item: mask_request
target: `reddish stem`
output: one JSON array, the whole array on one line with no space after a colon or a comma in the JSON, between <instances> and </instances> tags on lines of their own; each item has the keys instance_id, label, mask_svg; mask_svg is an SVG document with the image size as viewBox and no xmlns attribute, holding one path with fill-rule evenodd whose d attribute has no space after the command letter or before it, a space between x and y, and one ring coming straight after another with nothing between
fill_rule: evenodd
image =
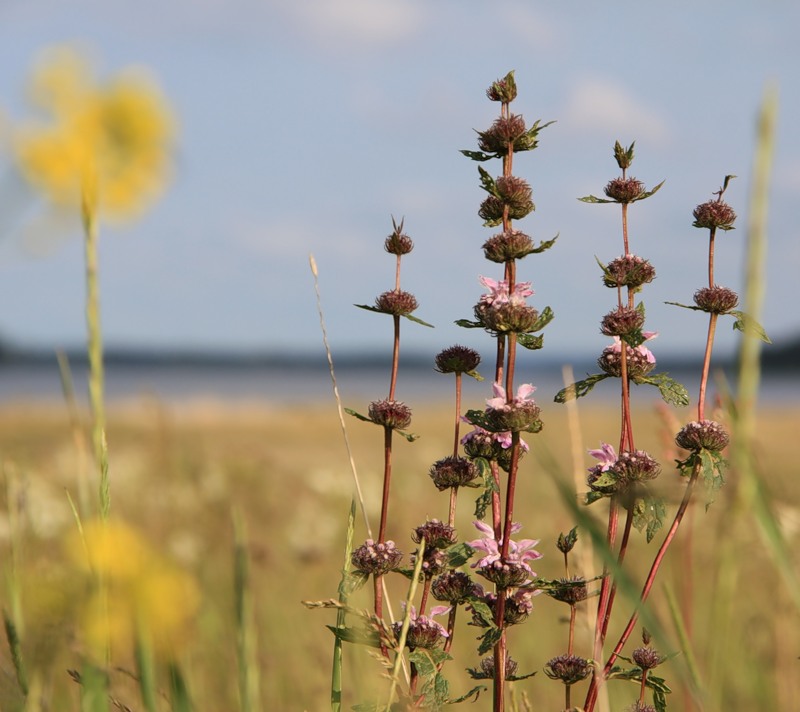
<instances>
[{"instance_id":1,"label":"reddish stem","mask_svg":"<svg viewBox=\"0 0 800 712\"><path fill-rule=\"evenodd\" d=\"M389 496L391 479L392 463L392 438L393 428L384 425L384 475L380 525L378 539L381 543L385 541L385 536L388 513Z\"/></svg>"},{"instance_id":2,"label":"reddish stem","mask_svg":"<svg viewBox=\"0 0 800 712\"><path fill-rule=\"evenodd\" d=\"M393 315L394 329L393 348L392 359L389 394L388 399L391 401L395 400L395 394L399 361L400 331L400 315Z\"/></svg>"}]
</instances>

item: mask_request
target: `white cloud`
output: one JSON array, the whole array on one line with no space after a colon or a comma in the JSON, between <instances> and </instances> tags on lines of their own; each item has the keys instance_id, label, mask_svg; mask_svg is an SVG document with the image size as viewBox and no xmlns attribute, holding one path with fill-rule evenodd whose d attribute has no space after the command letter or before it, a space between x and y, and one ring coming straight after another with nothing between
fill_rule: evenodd
<instances>
[{"instance_id":1,"label":"white cloud","mask_svg":"<svg viewBox=\"0 0 800 712\"><path fill-rule=\"evenodd\" d=\"M635 135L640 139L656 143L664 142L668 136L668 130L665 122L657 112L646 105L620 84L608 78L587 78L579 81L572 90L565 110L563 123L575 128L594 133L606 133L610 130L617 134Z\"/></svg>"},{"instance_id":2,"label":"white cloud","mask_svg":"<svg viewBox=\"0 0 800 712\"><path fill-rule=\"evenodd\" d=\"M299 32L311 34L313 39L326 45L347 48L355 46L380 47L406 40L421 27L425 16L421 4L412 0L305 0L301 2L287 3L287 8L295 20Z\"/></svg>"}]
</instances>

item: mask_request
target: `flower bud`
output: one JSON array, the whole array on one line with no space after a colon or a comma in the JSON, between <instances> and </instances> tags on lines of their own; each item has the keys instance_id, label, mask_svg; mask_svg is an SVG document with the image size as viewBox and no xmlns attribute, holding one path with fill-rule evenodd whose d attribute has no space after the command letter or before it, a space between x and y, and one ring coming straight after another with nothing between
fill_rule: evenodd
<instances>
[{"instance_id":1,"label":"flower bud","mask_svg":"<svg viewBox=\"0 0 800 712\"><path fill-rule=\"evenodd\" d=\"M487 97L492 101L507 103L513 102L517 95L517 89L512 71L502 79L497 80L486 90Z\"/></svg>"},{"instance_id":2,"label":"flower bud","mask_svg":"<svg viewBox=\"0 0 800 712\"><path fill-rule=\"evenodd\" d=\"M517 562L504 562L501 560L496 560L488 564L477 569L477 573L493 583L498 589L502 589L518 587L526 583L530 580L530 569L525 564Z\"/></svg>"},{"instance_id":3,"label":"flower bud","mask_svg":"<svg viewBox=\"0 0 800 712\"><path fill-rule=\"evenodd\" d=\"M738 304L738 295L732 289L716 285L712 287L701 288L694 293L694 301L696 305L704 311L711 313L722 314L726 313L735 308Z\"/></svg>"},{"instance_id":4,"label":"flower bud","mask_svg":"<svg viewBox=\"0 0 800 712\"><path fill-rule=\"evenodd\" d=\"M586 599L588 595L586 580L582 577L574 577L568 579L564 578L558 579L555 583L555 588L546 592L554 599L568 604L572 606Z\"/></svg>"},{"instance_id":5,"label":"flower bud","mask_svg":"<svg viewBox=\"0 0 800 712\"><path fill-rule=\"evenodd\" d=\"M601 323L601 332L608 336L624 336L632 334L641 329L644 323L644 314L638 309L622 306L605 315Z\"/></svg>"},{"instance_id":6,"label":"flower bud","mask_svg":"<svg viewBox=\"0 0 800 712\"><path fill-rule=\"evenodd\" d=\"M676 438L677 445L684 449L694 451L707 450L713 452L720 452L729 444L729 436L723 427L717 422L711 420L691 421L680 430Z\"/></svg>"},{"instance_id":7,"label":"flower bud","mask_svg":"<svg viewBox=\"0 0 800 712\"><path fill-rule=\"evenodd\" d=\"M416 299L411 293L401 290L393 290L382 293L376 300L376 308L381 312L398 316L408 315L418 308L418 304Z\"/></svg>"},{"instance_id":8,"label":"flower bud","mask_svg":"<svg viewBox=\"0 0 800 712\"><path fill-rule=\"evenodd\" d=\"M368 412L370 420L376 424L391 428L400 429L405 429L411 424L411 409L401 401L385 400L373 401L369 406Z\"/></svg>"},{"instance_id":9,"label":"flower bud","mask_svg":"<svg viewBox=\"0 0 800 712\"><path fill-rule=\"evenodd\" d=\"M593 671L592 663L588 660L574 655L561 655L548 661L544 669L546 675L552 679L560 680L566 685L571 685L581 681L588 677Z\"/></svg>"},{"instance_id":10,"label":"flower bud","mask_svg":"<svg viewBox=\"0 0 800 712\"><path fill-rule=\"evenodd\" d=\"M486 241L483 246L484 254L487 260L501 264L516 259L520 259L530 254L533 250L533 243L530 237L520 231L513 229L493 236Z\"/></svg>"},{"instance_id":11,"label":"flower bud","mask_svg":"<svg viewBox=\"0 0 800 712\"><path fill-rule=\"evenodd\" d=\"M478 470L474 463L465 458L457 456L448 456L434 463L430 469L429 474L434 484L439 491L454 487L468 486L478 475ZM489 443L491 453L491 436L487 435ZM486 457L485 453L478 456Z\"/></svg>"},{"instance_id":12,"label":"flower bud","mask_svg":"<svg viewBox=\"0 0 800 712\"><path fill-rule=\"evenodd\" d=\"M480 354L476 351L467 347L456 345L443 350L435 356L436 370L441 373L466 373L474 371L480 363L481 359Z\"/></svg>"},{"instance_id":13,"label":"flower bud","mask_svg":"<svg viewBox=\"0 0 800 712\"><path fill-rule=\"evenodd\" d=\"M539 416L541 411L539 407L531 400L514 401L501 408L489 408L485 411L487 429L493 432L506 432L537 431L537 424L540 424Z\"/></svg>"},{"instance_id":14,"label":"flower bud","mask_svg":"<svg viewBox=\"0 0 800 712\"><path fill-rule=\"evenodd\" d=\"M614 464L610 468L626 486L639 482L653 480L660 474L661 469L659 463L646 452L641 450L622 451Z\"/></svg>"},{"instance_id":15,"label":"flower bud","mask_svg":"<svg viewBox=\"0 0 800 712\"><path fill-rule=\"evenodd\" d=\"M441 625L425 616L418 616L410 621L406 639L406 646L412 650L419 648L424 649L432 649L438 647L444 640L447 636L447 633ZM399 637L403 622L399 620L392 625L395 636Z\"/></svg>"},{"instance_id":16,"label":"flower bud","mask_svg":"<svg viewBox=\"0 0 800 712\"><path fill-rule=\"evenodd\" d=\"M354 567L361 572L379 576L387 573L398 567L402 558L402 552L397 549L393 541L380 542L376 543L371 539L367 539L365 543L352 552L351 561Z\"/></svg>"},{"instance_id":17,"label":"flower bud","mask_svg":"<svg viewBox=\"0 0 800 712\"><path fill-rule=\"evenodd\" d=\"M496 304L481 301L474 308L474 313L477 320L487 329L495 334L508 333L528 333L534 328L539 317L539 311L526 304L508 302Z\"/></svg>"},{"instance_id":18,"label":"flower bud","mask_svg":"<svg viewBox=\"0 0 800 712\"><path fill-rule=\"evenodd\" d=\"M736 219L736 213L728 204L721 200L713 200L699 205L694 209L693 214L695 220L692 226L700 228L729 230L733 228L733 223Z\"/></svg>"},{"instance_id":19,"label":"flower bud","mask_svg":"<svg viewBox=\"0 0 800 712\"><path fill-rule=\"evenodd\" d=\"M604 190L606 196L618 203L630 203L640 198L645 192L644 184L635 178L616 178L610 181L606 186Z\"/></svg>"},{"instance_id":20,"label":"flower bud","mask_svg":"<svg viewBox=\"0 0 800 712\"><path fill-rule=\"evenodd\" d=\"M489 656L482 659L478 669L468 669L470 676L474 679L485 679L489 680L494 678L495 664L494 656ZM510 656L506 656L505 663L505 677L508 681L513 678L517 671L519 665Z\"/></svg>"},{"instance_id":21,"label":"flower bud","mask_svg":"<svg viewBox=\"0 0 800 712\"><path fill-rule=\"evenodd\" d=\"M635 289L655 279L655 270L649 261L635 255L625 255L611 261L606 267L603 277L604 284L610 288L623 287L628 287Z\"/></svg>"},{"instance_id":22,"label":"flower bud","mask_svg":"<svg viewBox=\"0 0 800 712\"><path fill-rule=\"evenodd\" d=\"M446 553L439 549L430 549L426 548L423 557L423 561L421 565L421 574L426 579L430 579L443 573L448 567L448 558ZM411 557L411 566L416 567L418 552L414 552Z\"/></svg>"},{"instance_id":23,"label":"flower bud","mask_svg":"<svg viewBox=\"0 0 800 712\"><path fill-rule=\"evenodd\" d=\"M424 537L426 543L426 549L445 549L456 542L458 537L455 528L436 519L432 519L413 530L412 539L415 543L419 544Z\"/></svg>"},{"instance_id":24,"label":"flower bud","mask_svg":"<svg viewBox=\"0 0 800 712\"><path fill-rule=\"evenodd\" d=\"M648 646L636 648L632 653L632 657L635 663L643 670L649 670L658 666L664 660L657 651Z\"/></svg>"},{"instance_id":25,"label":"flower bud","mask_svg":"<svg viewBox=\"0 0 800 712\"><path fill-rule=\"evenodd\" d=\"M650 360L647 355L649 351L645 352L638 348L634 349L626 345L627 353L627 371L629 380L634 380L645 376L651 372L656 365L654 359ZM597 362L600 369L611 376L621 377L621 350L612 346L605 348Z\"/></svg>"},{"instance_id":26,"label":"flower bud","mask_svg":"<svg viewBox=\"0 0 800 712\"><path fill-rule=\"evenodd\" d=\"M449 602L454 605L465 602L471 597L484 595L482 587L476 583L465 573L460 571L451 571L443 574L434 580L431 586L431 593L436 600Z\"/></svg>"},{"instance_id":27,"label":"flower bud","mask_svg":"<svg viewBox=\"0 0 800 712\"><path fill-rule=\"evenodd\" d=\"M513 144L526 133L525 121L521 115L511 114L510 116L497 118L488 131L478 133L478 145L481 151L503 155L507 153L509 144Z\"/></svg>"}]
</instances>

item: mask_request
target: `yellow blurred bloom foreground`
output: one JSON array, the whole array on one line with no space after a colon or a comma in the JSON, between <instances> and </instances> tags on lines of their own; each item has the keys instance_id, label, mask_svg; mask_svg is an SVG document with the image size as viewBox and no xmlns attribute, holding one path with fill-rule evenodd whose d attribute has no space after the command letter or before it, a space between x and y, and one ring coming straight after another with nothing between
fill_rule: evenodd
<instances>
[{"instance_id":1,"label":"yellow blurred bloom foreground","mask_svg":"<svg viewBox=\"0 0 800 712\"><path fill-rule=\"evenodd\" d=\"M74 564L94 579L93 594L86 599L83 614L83 628L89 650L103 651L107 641L114 655L132 651L136 638L147 643L158 657L173 660L187 642L192 621L199 607L200 595L194 579L159 554L131 526L116 520L102 521L98 520L85 525L82 538L76 531L67 539L67 554Z\"/></svg>"},{"instance_id":2,"label":"yellow blurred bloom foreground","mask_svg":"<svg viewBox=\"0 0 800 712\"><path fill-rule=\"evenodd\" d=\"M29 90L32 103L45 114L45 120L27 120L16 132L15 150L20 169L29 182L57 204L78 207L87 196L106 216L124 218L139 212L161 194L168 178L174 134L174 123L166 101L153 82L136 70L126 70L103 84L97 84L87 60L76 51L68 48L60 48L47 53L32 75Z\"/></svg>"}]
</instances>

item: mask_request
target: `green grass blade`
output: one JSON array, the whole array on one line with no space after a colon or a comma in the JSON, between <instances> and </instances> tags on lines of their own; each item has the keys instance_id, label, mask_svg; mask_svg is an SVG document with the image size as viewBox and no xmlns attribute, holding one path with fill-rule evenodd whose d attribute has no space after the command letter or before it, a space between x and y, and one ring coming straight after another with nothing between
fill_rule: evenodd
<instances>
[{"instance_id":1,"label":"green grass blade","mask_svg":"<svg viewBox=\"0 0 800 712\"><path fill-rule=\"evenodd\" d=\"M341 712L342 706L342 681L343 643L338 636L334 636L334 643L331 682L331 712ZM338 598L339 602L343 604L347 603L346 581L350 570L355 525L356 505L355 499L352 499L350 508L346 536L345 552L341 580L339 585ZM344 629L346 622L346 613L341 607L337 612L336 629Z\"/></svg>"}]
</instances>

